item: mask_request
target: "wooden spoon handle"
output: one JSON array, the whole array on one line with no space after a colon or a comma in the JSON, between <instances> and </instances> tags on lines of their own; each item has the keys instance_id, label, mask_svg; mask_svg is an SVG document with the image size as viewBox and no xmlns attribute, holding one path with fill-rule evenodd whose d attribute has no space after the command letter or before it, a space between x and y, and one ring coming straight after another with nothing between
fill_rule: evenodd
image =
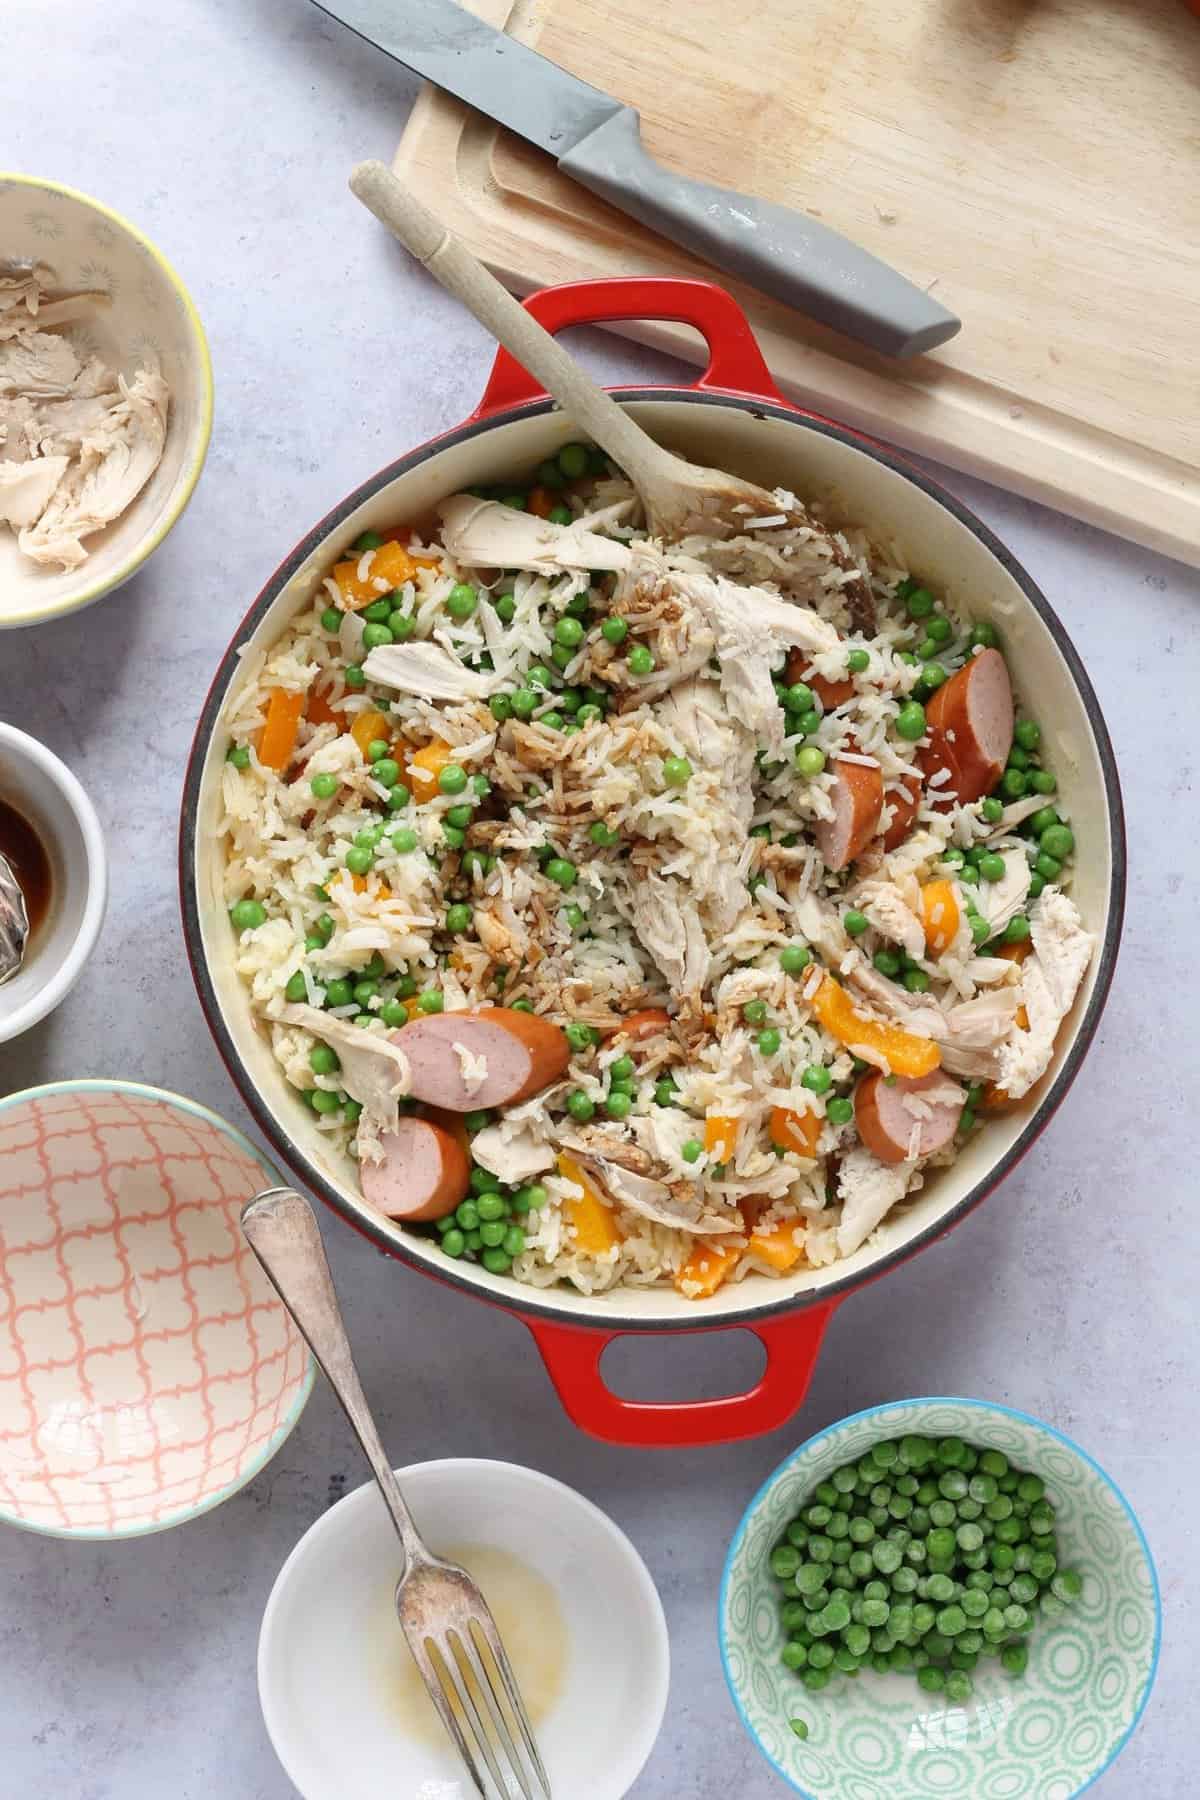
<instances>
[{"instance_id":1,"label":"wooden spoon handle","mask_svg":"<svg viewBox=\"0 0 1200 1800\"><path fill-rule=\"evenodd\" d=\"M356 196L437 280L464 305L525 368L537 378L571 418L607 452L641 492L668 477L675 458L661 448L591 379L556 341L437 218L378 161L368 161L354 168L349 185Z\"/></svg>"}]
</instances>

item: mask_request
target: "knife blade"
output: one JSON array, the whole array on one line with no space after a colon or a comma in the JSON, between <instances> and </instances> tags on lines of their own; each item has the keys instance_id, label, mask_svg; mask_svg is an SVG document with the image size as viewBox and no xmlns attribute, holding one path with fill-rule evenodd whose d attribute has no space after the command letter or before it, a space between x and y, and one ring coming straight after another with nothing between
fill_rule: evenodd
<instances>
[{"instance_id":1,"label":"knife blade","mask_svg":"<svg viewBox=\"0 0 1200 1800\"><path fill-rule=\"evenodd\" d=\"M962 321L896 270L813 217L778 204L700 182L661 165L642 147L638 112L573 75L450 0L312 0L317 7L413 71L551 154L563 172L646 226L785 303L886 354L906 356L933 349L957 333Z\"/></svg>"}]
</instances>

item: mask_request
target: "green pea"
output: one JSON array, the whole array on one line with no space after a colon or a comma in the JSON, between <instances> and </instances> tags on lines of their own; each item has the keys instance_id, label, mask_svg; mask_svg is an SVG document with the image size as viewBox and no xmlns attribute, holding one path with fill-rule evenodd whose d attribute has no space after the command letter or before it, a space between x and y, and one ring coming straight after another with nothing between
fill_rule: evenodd
<instances>
[{"instance_id":1,"label":"green pea","mask_svg":"<svg viewBox=\"0 0 1200 1800\"><path fill-rule=\"evenodd\" d=\"M781 1044L781 1035L779 1031L773 1028L768 1028L759 1032L756 1041L759 1052L765 1056L772 1056L778 1052Z\"/></svg>"},{"instance_id":2,"label":"green pea","mask_svg":"<svg viewBox=\"0 0 1200 1800\"><path fill-rule=\"evenodd\" d=\"M597 1039L592 1027L579 1022L572 1022L565 1027L565 1035L570 1046L575 1052L581 1052L591 1047Z\"/></svg>"},{"instance_id":3,"label":"green pea","mask_svg":"<svg viewBox=\"0 0 1200 1800\"><path fill-rule=\"evenodd\" d=\"M404 854L412 852L417 848L418 842L417 833L410 828L404 827L391 832L389 842L398 853Z\"/></svg>"},{"instance_id":4,"label":"green pea","mask_svg":"<svg viewBox=\"0 0 1200 1800\"><path fill-rule=\"evenodd\" d=\"M924 664L922 675L922 684L927 693L935 690L946 682L948 678L948 672L942 663L934 660L927 660Z\"/></svg>"},{"instance_id":5,"label":"green pea","mask_svg":"<svg viewBox=\"0 0 1200 1800\"><path fill-rule=\"evenodd\" d=\"M587 918L583 909L575 903L566 908L564 916L569 927L573 932L581 930L586 924Z\"/></svg>"},{"instance_id":6,"label":"green pea","mask_svg":"<svg viewBox=\"0 0 1200 1800\"><path fill-rule=\"evenodd\" d=\"M453 806L447 810L443 816L446 823L460 830L464 830L470 825L472 817L472 806L468 803Z\"/></svg>"},{"instance_id":7,"label":"green pea","mask_svg":"<svg viewBox=\"0 0 1200 1800\"><path fill-rule=\"evenodd\" d=\"M1060 823L1055 823L1042 830L1039 836L1039 843L1041 851L1061 862L1071 855L1075 847L1074 835L1070 828Z\"/></svg>"},{"instance_id":8,"label":"green pea","mask_svg":"<svg viewBox=\"0 0 1200 1800\"><path fill-rule=\"evenodd\" d=\"M400 770L397 762L391 756L386 756L373 763L372 774L374 779L389 789L395 786L399 779Z\"/></svg>"},{"instance_id":9,"label":"green pea","mask_svg":"<svg viewBox=\"0 0 1200 1800\"><path fill-rule=\"evenodd\" d=\"M320 616L320 623L325 631L335 635L339 632L343 616L340 610L334 607L330 607L323 610Z\"/></svg>"},{"instance_id":10,"label":"green pea","mask_svg":"<svg viewBox=\"0 0 1200 1800\"><path fill-rule=\"evenodd\" d=\"M345 858L345 866L353 874L363 876L373 867L374 855L370 848L356 843L347 852Z\"/></svg>"},{"instance_id":11,"label":"green pea","mask_svg":"<svg viewBox=\"0 0 1200 1800\"><path fill-rule=\"evenodd\" d=\"M843 916L843 926L849 936L854 937L860 936L869 929L869 921L864 913L857 909L849 909Z\"/></svg>"},{"instance_id":12,"label":"green pea","mask_svg":"<svg viewBox=\"0 0 1200 1800\"><path fill-rule=\"evenodd\" d=\"M619 841L620 833L602 821L596 820L589 828L589 836L592 842L601 847L610 847Z\"/></svg>"},{"instance_id":13,"label":"green pea","mask_svg":"<svg viewBox=\"0 0 1200 1800\"><path fill-rule=\"evenodd\" d=\"M827 1067L820 1064L815 1064L807 1067L801 1077L801 1085L813 1093L818 1095L826 1093L832 1084L832 1075Z\"/></svg>"},{"instance_id":14,"label":"green pea","mask_svg":"<svg viewBox=\"0 0 1200 1800\"><path fill-rule=\"evenodd\" d=\"M898 735L907 741L916 741L924 735L926 728L926 719L924 707L918 702L909 700L901 707L896 720L896 728Z\"/></svg>"},{"instance_id":15,"label":"green pea","mask_svg":"<svg viewBox=\"0 0 1200 1800\"><path fill-rule=\"evenodd\" d=\"M447 1255L456 1259L462 1256L466 1248L466 1238L464 1232L455 1227L451 1227L443 1235L441 1239L441 1247Z\"/></svg>"},{"instance_id":16,"label":"green pea","mask_svg":"<svg viewBox=\"0 0 1200 1800\"><path fill-rule=\"evenodd\" d=\"M819 774L824 770L826 762L825 754L819 747L812 745L803 745L796 751L794 761L798 773L807 777L812 777Z\"/></svg>"},{"instance_id":17,"label":"green pea","mask_svg":"<svg viewBox=\"0 0 1200 1800\"><path fill-rule=\"evenodd\" d=\"M394 637L388 625L381 622L370 622L364 625L362 642L365 650L370 651L394 643Z\"/></svg>"},{"instance_id":18,"label":"green pea","mask_svg":"<svg viewBox=\"0 0 1200 1800\"><path fill-rule=\"evenodd\" d=\"M476 611L478 603L477 589L466 583L457 583L451 590L445 601L447 611L456 619L463 620L470 618Z\"/></svg>"},{"instance_id":19,"label":"green pea","mask_svg":"<svg viewBox=\"0 0 1200 1800\"><path fill-rule=\"evenodd\" d=\"M410 636L415 628L415 623L412 617L400 608L396 608L388 614L386 621L387 628L391 632L393 641L398 642L403 642Z\"/></svg>"},{"instance_id":20,"label":"green pea","mask_svg":"<svg viewBox=\"0 0 1200 1800\"><path fill-rule=\"evenodd\" d=\"M1042 795L1048 795L1055 792L1057 785L1056 777L1050 770L1038 769L1031 772L1029 778L1029 786L1032 791Z\"/></svg>"},{"instance_id":21,"label":"green pea","mask_svg":"<svg viewBox=\"0 0 1200 1800\"><path fill-rule=\"evenodd\" d=\"M936 614L929 617L926 627L926 635L938 645L948 642L953 635L953 628L951 622L944 615Z\"/></svg>"},{"instance_id":22,"label":"green pea","mask_svg":"<svg viewBox=\"0 0 1200 1800\"><path fill-rule=\"evenodd\" d=\"M480 1260L483 1267L489 1272L496 1274L504 1274L510 1272L512 1259L502 1248L489 1246L481 1251Z\"/></svg>"},{"instance_id":23,"label":"green pea","mask_svg":"<svg viewBox=\"0 0 1200 1800\"><path fill-rule=\"evenodd\" d=\"M542 714L538 722L546 729L562 731L565 722L562 713L554 709L551 709Z\"/></svg>"},{"instance_id":24,"label":"green pea","mask_svg":"<svg viewBox=\"0 0 1200 1800\"><path fill-rule=\"evenodd\" d=\"M263 924L266 918L266 910L260 902L254 899L246 898L235 903L230 913L232 923L238 931L243 931L255 929Z\"/></svg>"},{"instance_id":25,"label":"green pea","mask_svg":"<svg viewBox=\"0 0 1200 1800\"><path fill-rule=\"evenodd\" d=\"M853 1103L850 1099L839 1096L835 1096L828 1101L826 1109L827 1116L833 1124L840 1126L849 1123L854 1114L854 1108Z\"/></svg>"},{"instance_id":26,"label":"green pea","mask_svg":"<svg viewBox=\"0 0 1200 1800\"><path fill-rule=\"evenodd\" d=\"M906 601L906 608L910 617L915 620L927 619L934 611L936 603L932 594L927 588L917 587L908 594Z\"/></svg>"},{"instance_id":27,"label":"green pea","mask_svg":"<svg viewBox=\"0 0 1200 1800\"><path fill-rule=\"evenodd\" d=\"M1063 865L1060 860L1043 852L1037 856L1034 865L1036 875L1043 883L1056 881L1061 874Z\"/></svg>"},{"instance_id":28,"label":"green pea","mask_svg":"<svg viewBox=\"0 0 1200 1800\"><path fill-rule=\"evenodd\" d=\"M1003 857L994 853L986 853L979 858L977 865L981 877L985 880L992 883L998 882L1004 879L1006 872L1006 865Z\"/></svg>"},{"instance_id":29,"label":"green pea","mask_svg":"<svg viewBox=\"0 0 1200 1800\"><path fill-rule=\"evenodd\" d=\"M469 905L462 903L455 903L448 908L445 915L445 921L446 929L453 933L461 933L469 930L473 922L473 912Z\"/></svg>"},{"instance_id":30,"label":"green pea","mask_svg":"<svg viewBox=\"0 0 1200 1800\"><path fill-rule=\"evenodd\" d=\"M546 863L544 872L548 878L567 891L576 884L578 872L574 863L567 859L559 857L553 857Z\"/></svg>"},{"instance_id":31,"label":"green pea","mask_svg":"<svg viewBox=\"0 0 1200 1800\"><path fill-rule=\"evenodd\" d=\"M674 1105L678 1096L678 1090L674 1082L668 1078L663 1078L654 1084L654 1096L656 1104L660 1106L670 1106Z\"/></svg>"},{"instance_id":32,"label":"green pea","mask_svg":"<svg viewBox=\"0 0 1200 1800\"><path fill-rule=\"evenodd\" d=\"M1024 771L1028 769L1030 761L1029 754L1018 745L1014 743L1010 750L1007 760L1007 766Z\"/></svg>"},{"instance_id":33,"label":"green pea","mask_svg":"<svg viewBox=\"0 0 1200 1800\"><path fill-rule=\"evenodd\" d=\"M655 667L655 658L647 646L640 644L635 644L628 653L627 662L630 674L639 677L649 675Z\"/></svg>"},{"instance_id":34,"label":"green pea","mask_svg":"<svg viewBox=\"0 0 1200 1800\"><path fill-rule=\"evenodd\" d=\"M855 648L848 653L846 661L848 671L855 674L864 672L869 668L871 659L868 650Z\"/></svg>"},{"instance_id":35,"label":"green pea","mask_svg":"<svg viewBox=\"0 0 1200 1800\"><path fill-rule=\"evenodd\" d=\"M1009 920L1000 936L1003 943L1017 943L1022 942L1029 938L1031 930L1029 919L1019 913Z\"/></svg>"},{"instance_id":36,"label":"green pea","mask_svg":"<svg viewBox=\"0 0 1200 1800\"><path fill-rule=\"evenodd\" d=\"M554 629L554 639L560 645L572 649L579 645L584 635L584 627L578 618L565 614L557 622Z\"/></svg>"},{"instance_id":37,"label":"green pea","mask_svg":"<svg viewBox=\"0 0 1200 1800\"><path fill-rule=\"evenodd\" d=\"M917 993L929 991L930 983L930 977L924 970L917 968L910 968L905 970L901 983L908 992Z\"/></svg>"},{"instance_id":38,"label":"green pea","mask_svg":"<svg viewBox=\"0 0 1200 1800\"><path fill-rule=\"evenodd\" d=\"M999 635L994 625L989 621L981 621L974 625L970 633L969 641L972 647L983 648L997 648L999 643Z\"/></svg>"},{"instance_id":39,"label":"green pea","mask_svg":"<svg viewBox=\"0 0 1200 1800\"><path fill-rule=\"evenodd\" d=\"M538 1209L546 1204L548 1199L548 1191L540 1184L530 1184L516 1189L511 1200L514 1212L523 1213Z\"/></svg>"},{"instance_id":40,"label":"green pea","mask_svg":"<svg viewBox=\"0 0 1200 1800\"><path fill-rule=\"evenodd\" d=\"M556 461L546 461L538 466L535 477L537 485L551 489L562 488L565 478Z\"/></svg>"},{"instance_id":41,"label":"green pea","mask_svg":"<svg viewBox=\"0 0 1200 1800\"><path fill-rule=\"evenodd\" d=\"M582 728L600 720L603 716L600 708L592 704L588 703L581 706L576 716L576 722Z\"/></svg>"},{"instance_id":42,"label":"green pea","mask_svg":"<svg viewBox=\"0 0 1200 1800\"><path fill-rule=\"evenodd\" d=\"M229 748L226 754L226 761L240 770L247 768L250 762L250 751L248 747L234 745Z\"/></svg>"},{"instance_id":43,"label":"green pea","mask_svg":"<svg viewBox=\"0 0 1200 1800\"><path fill-rule=\"evenodd\" d=\"M366 684L366 677L361 665L348 665L343 674L343 680L346 687L352 690L358 690L364 688Z\"/></svg>"},{"instance_id":44,"label":"green pea","mask_svg":"<svg viewBox=\"0 0 1200 1800\"><path fill-rule=\"evenodd\" d=\"M690 779L693 771L690 762L684 757L668 756L663 762L663 778L668 786L680 787L685 786Z\"/></svg>"},{"instance_id":45,"label":"green pea","mask_svg":"<svg viewBox=\"0 0 1200 1800\"><path fill-rule=\"evenodd\" d=\"M757 1026L765 1023L767 1016L767 1007L765 1001L758 999L753 999L744 1003L742 1007L742 1015L747 1023Z\"/></svg>"},{"instance_id":46,"label":"green pea","mask_svg":"<svg viewBox=\"0 0 1200 1800\"><path fill-rule=\"evenodd\" d=\"M586 1123L594 1117L595 1107L594 1102L583 1089L575 1089L566 1097L566 1107L571 1116L578 1121Z\"/></svg>"},{"instance_id":47,"label":"green pea","mask_svg":"<svg viewBox=\"0 0 1200 1800\"><path fill-rule=\"evenodd\" d=\"M571 481L583 477L587 471L589 463L589 452L587 446L579 443L569 443L561 448L557 457L558 465L564 477Z\"/></svg>"},{"instance_id":48,"label":"green pea","mask_svg":"<svg viewBox=\"0 0 1200 1800\"><path fill-rule=\"evenodd\" d=\"M441 769L438 776L438 785L441 792L448 795L458 794L466 789L468 778L466 772L460 765L449 763Z\"/></svg>"},{"instance_id":49,"label":"green pea","mask_svg":"<svg viewBox=\"0 0 1200 1800\"><path fill-rule=\"evenodd\" d=\"M989 823L997 823L1001 818L1004 810L1002 801L994 796L989 796L982 801L980 809L982 817Z\"/></svg>"},{"instance_id":50,"label":"green pea","mask_svg":"<svg viewBox=\"0 0 1200 1800\"><path fill-rule=\"evenodd\" d=\"M444 1008L444 996L440 990L432 989L427 989L418 996L417 1004L420 1011L427 1014L441 1013Z\"/></svg>"},{"instance_id":51,"label":"green pea","mask_svg":"<svg viewBox=\"0 0 1200 1800\"><path fill-rule=\"evenodd\" d=\"M411 799L410 789L398 780L391 785L386 804L389 812L403 811Z\"/></svg>"},{"instance_id":52,"label":"green pea","mask_svg":"<svg viewBox=\"0 0 1200 1800\"><path fill-rule=\"evenodd\" d=\"M780 965L784 972L791 975L799 974L811 964L813 954L806 944L788 944L781 950L779 958Z\"/></svg>"},{"instance_id":53,"label":"green pea","mask_svg":"<svg viewBox=\"0 0 1200 1800\"><path fill-rule=\"evenodd\" d=\"M1009 767L1005 771L1000 781L1000 791L1007 799L1014 800L1022 797L1027 790L1028 783L1026 775L1020 769Z\"/></svg>"},{"instance_id":54,"label":"green pea","mask_svg":"<svg viewBox=\"0 0 1200 1800\"><path fill-rule=\"evenodd\" d=\"M700 1140L692 1138L687 1140L682 1144L680 1152L682 1159L689 1164L695 1163L703 1153L703 1145Z\"/></svg>"},{"instance_id":55,"label":"green pea","mask_svg":"<svg viewBox=\"0 0 1200 1800\"><path fill-rule=\"evenodd\" d=\"M628 1116L632 1108L633 1103L631 1095L622 1089L613 1089L606 1098L605 1108L609 1116L615 1119L620 1120Z\"/></svg>"},{"instance_id":56,"label":"green pea","mask_svg":"<svg viewBox=\"0 0 1200 1800\"><path fill-rule=\"evenodd\" d=\"M612 614L604 620L601 626L601 632L606 641L613 645L618 645L622 643L628 634L628 625L624 618Z\"/></svg>"},{"instance_id":57,"label":"green pea","mask_svg":"<svg viewBox=\"0 0 1200 1800\"><path fill-rule=\"evenodd\" d=\"M526 1246L526 1237L524 1231L518 1226L511 1224L506 1227L501 1243L502 1250L510 1259L514 1259L522 1253Z\"/></svg>"}]
</instances>

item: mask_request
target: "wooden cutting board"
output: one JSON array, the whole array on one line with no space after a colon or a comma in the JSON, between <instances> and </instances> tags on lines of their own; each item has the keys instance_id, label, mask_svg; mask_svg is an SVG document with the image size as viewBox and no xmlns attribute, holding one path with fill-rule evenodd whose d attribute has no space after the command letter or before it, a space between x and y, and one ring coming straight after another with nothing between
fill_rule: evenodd
<instances>
[{"instance_id":1,"label":"wooden cutting board","mask_svg":"<svg viewBox=\"0 0 1200 1800\"><path fill-rule=\"evenodd\" d=\"M670 8L631 0L470 0L474 10L640 112L649 151L685 172L810 210L933 291L965 321L960 336L930 356L899 365L860 348L737 282L725 282L748 310L779 385L808 406L1200 566L1200 22L1181 0L761 0L732 8L723 0L692 0ZM396 170L518 292L583 277L645 273L711 276L714 271L561 177L551 159L434 89L420 96L396 156ZM661 323L630 334L698 361L701 346L687 329Z\"/></svg>"}]
</instances>

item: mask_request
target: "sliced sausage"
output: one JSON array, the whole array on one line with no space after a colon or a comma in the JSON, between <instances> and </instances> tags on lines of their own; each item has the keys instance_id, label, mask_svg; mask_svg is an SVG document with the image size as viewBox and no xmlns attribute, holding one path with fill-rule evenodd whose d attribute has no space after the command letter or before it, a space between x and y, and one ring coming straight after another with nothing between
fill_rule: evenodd
<instances>
[{"instance_id":1,"label":"sliced sausage","mask_svg":"<svg viewBox=\"0 0 1200 1800\"><path fill-rule=\"evenodd\" d=\"M365 1199L379 1211L392 1218L410 1221L431 1221L444 1217L463 1201L469 1190L470 1162L464 1136L448 1130L432 1120L411 1115L401 1116L397 1130L382 1137L383 1162L361 1161L360 1182Z\"/></svg>"},{"instance_id":2,"label":"sliced sausage","mask_svg":"<svg viewBox=\"0 0 1200 1800\"><path fill-rule=\"evenodd\" d=\"M1005 660L999 651L990 647L975 654L955 676L935 692L925 710L931 745L922 755L922 766L930 778L941 768L949 770L950 781L937 784L960 802L973 802L989 792L1003 773L1013 741L1014 711L1011 685Z\"/></svg>"},{"instance_id":3,"label":"sliced sausage","mask_svg":"<svg viewBox=\"0 0 1200 1800\"><path fill-rule=\"evenodd\" d=\"M627 1015L616 1029L615 1035L628 1038L635 1042L655 1036L668 1029L671 1023L669 1014L663 1008L650 1008L637 1011Z\"/></svg>"},{"instance_id":4,"label":"sliced sausage","mask_svg":"<svg viewBox=\"0 0 1200 1800\"><path fill-rule=\"evenodd\" d=\"M844 703L852 697L856 691L853 679L833 680L815 672L806 676L804 672L808 662L808 654L800 648L794 648L789 652L784 671L784 679L790 686L803 681L810 687L826 711Z\"/></svg>"},{"instance_id":5,"label":"sliced sausage","mask_svg":"<svg viewBox=\"0 0 1200 1800\"><path fill-rule=\"evenodd\" d=\"M859 1081L855 1094L855 1119L861 1142L882 1162L894 1164L935 1154L952 1140L965 1102L965 1091L941 1069L919 1078L894 1077L888 1082L879 1071L872 1071ZM910 1108L906 1102L910 1096L921 1096L921 1106Z\"/></svg>"},{"instance_id":6,"label":"sliced sausage","mask_svg":"<svg viewBox=\"0 0 1200 1800\"><path fill-rule=\"evenodd\" d=\"M886 798L892 810L891 820L882 837L882 848L886 853L896 849L907 837L921 800L922 785L920 775L914 774L903 777L900 789L892 791Z\"/></svg>"},{"instance_id":7,"label":"sliced sausage","mask_svg":"<svg viewBox=\"0 0 1200 1800\"><path fill-rule=\"evenodd\" d=\"M433 1106L460 1113L517 1103L541 1091L566 1072L571 1049L561 1028L539 1015L495 1006L418 1017L392 1035L410 1062L410 1095Z\"/></svg>"},{"instance_id":8,"label":"sliced sausage","mask_svg":"<svg viewBox=\"0 0 1200 1800\"><path fill-rule=\"evenodd\" d=\"M878 831L883 802L883 777L878 765L869 766L835 757L829 766L833 781L831 792L834 808L833 818L818 821L813 828L815 841L827 867L834 871L842 870L858 856Z\"/></svg>"}]
</instances>

